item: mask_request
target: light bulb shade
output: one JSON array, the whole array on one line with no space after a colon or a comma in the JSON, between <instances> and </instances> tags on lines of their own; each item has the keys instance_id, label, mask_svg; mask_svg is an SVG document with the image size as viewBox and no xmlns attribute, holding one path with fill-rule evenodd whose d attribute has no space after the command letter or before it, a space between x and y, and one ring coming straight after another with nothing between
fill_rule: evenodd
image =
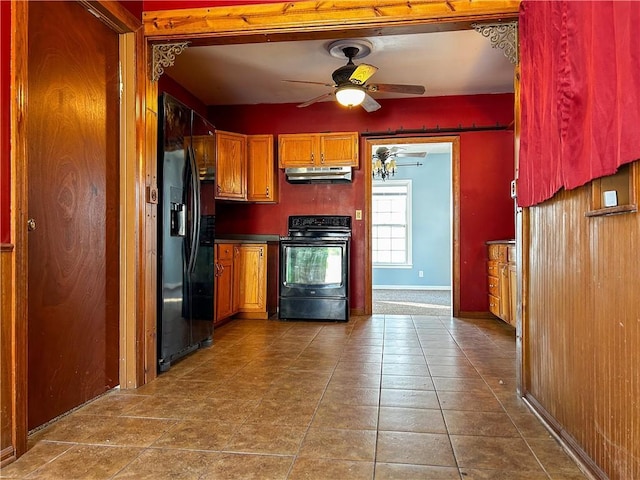
<instances>
[{"instance_id":1,"label":"light bulb shade","mask_svg":"<svg viewBox=\"0 0 640 480\"><path fill-rule=\"evenodd\" d=\"M360 87L353 85L348 85L346 86L340 87L337 89L335 94L338 102L342 105L348 107L360 105L363 101L365 97L365 91Z\"/></svg>"}]
</instances>

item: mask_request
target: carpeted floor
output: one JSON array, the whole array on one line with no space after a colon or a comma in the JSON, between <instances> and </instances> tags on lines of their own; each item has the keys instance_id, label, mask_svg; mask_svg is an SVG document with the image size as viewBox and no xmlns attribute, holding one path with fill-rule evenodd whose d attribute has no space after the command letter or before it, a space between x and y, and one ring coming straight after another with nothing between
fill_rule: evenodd
<instances>
[{"instance_id":1,"label":"carpeted floor","mask_svg":"<svg viewBox=\"0 0 640 480\"><path fill-rule=\"evenodd\" d=\"M374 289L372 293L373 299L373 314L394 314L417 315L444 316L449 316L452 314L451 303L451 291L445 290L418 290Z\"/></svg>"}]
</instances>

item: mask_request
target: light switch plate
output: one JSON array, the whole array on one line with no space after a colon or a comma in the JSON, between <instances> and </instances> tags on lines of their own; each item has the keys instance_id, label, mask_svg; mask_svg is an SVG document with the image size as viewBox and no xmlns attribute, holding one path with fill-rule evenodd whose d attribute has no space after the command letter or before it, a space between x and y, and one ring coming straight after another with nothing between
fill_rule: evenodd
<instances>
[{"instance_id":1,"label":"light switch plate","mask_svg":"<svg viewBox=\"0 0 640 480\"><path fill-rule=\"evenodd\" d=\"M608 190L610 191L604 191L603 194L603 206L606 207L611 207L616 206L618 205L617 196L617 191L613 190Z\"/></svg>"}]
</instances>

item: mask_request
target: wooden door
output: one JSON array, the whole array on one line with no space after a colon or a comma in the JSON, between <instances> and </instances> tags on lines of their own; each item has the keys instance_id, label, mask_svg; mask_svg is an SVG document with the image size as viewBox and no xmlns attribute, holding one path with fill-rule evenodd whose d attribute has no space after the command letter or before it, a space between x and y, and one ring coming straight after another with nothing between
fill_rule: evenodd
<instances>
[{"instance_id":1,"label":"wooden door","mask_svg":"<svg viewBox=\"0 0 640 480\"><path fill-rule=\"evenodd\" d=\"M279 168L291 168L312 167L316 165L317 156L320 154L316 152L317 148L317 136L310 134L290 134L279 136Z\"/></svg>"},{"instance_id":2,"label":"wooden door","mask_svg":"<svg viewBox=\"0 0 640 480\"><path fill-rule=\"evenodd\" d=\"M247 137L247 170L248 174L247 189L247 200L259 202L277 202L278 185L277 180L278 180L277 173L275 169L273 151L273 135L251 135Z\"/></svg>"},{"instance_id":3,"label":"wooden door","mask_svg":"<svg viewBox=\"0 0 640 480\"><path fill-rule=\"evenodd\" d=\"M246 135L228 132L216 131L216 198L223 199L242 200L246 199Z\"/></svg>"},{"instance_id":4,"label":"wooden door","mask_svg":"<svg viewBox=\"0 0 640 480\"><path fill-rule=\"evenodd\" d=\"M240 253L238 257L238 286L239 300L238 309L242 312L262 312L266 311L266 292L267 288L266 267L266 245L262 244L244 244L239 249Z\"/></svg>"},{"instance_id":5,"label":"wooden door","mask_svg":"<svg viewBox=\"0 0 640 480\"><path fill-rule=\"evenodd\" d=\"M320 164L323 166L349 166L358 167L358 134L354 132L347 132L345 133L332 133L320 135L320 147L321 155Z\"/></svg>"},{"instance_id":6,"label":"wooden door","mask_svg":"<svg viewBox=\"0 0 640 480\"><path fill-rule=\"evenodd\" d=\"M28 427L34 428L118 385L119 329L119 140L118 66L119 43L117 34L76 2L29 2L29 38L27 131L28 139L28 215L35 220L28 238Z\"/></svg>"}]
</instances>

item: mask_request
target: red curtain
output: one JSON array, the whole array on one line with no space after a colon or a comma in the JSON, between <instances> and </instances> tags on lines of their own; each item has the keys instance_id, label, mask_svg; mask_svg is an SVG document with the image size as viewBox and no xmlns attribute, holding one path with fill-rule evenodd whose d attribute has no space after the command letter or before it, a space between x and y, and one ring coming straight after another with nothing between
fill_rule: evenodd
<instances>
[{"instance_id":1,"label":"red curtain","mask_svg":"<svg viewBox=\"0 0 640 480\"><path fill-rule=\"evenodd\" d=\"M615 173L619 166L640 159L640 41L633 28L640 23L640 2L628 1L526 1L522 3L519 26L521 74L521 138L519 160L518 205L530 206L551 198L560 188L571 189L583 185L595 178Z\"/></svg>"}]
</instances>

